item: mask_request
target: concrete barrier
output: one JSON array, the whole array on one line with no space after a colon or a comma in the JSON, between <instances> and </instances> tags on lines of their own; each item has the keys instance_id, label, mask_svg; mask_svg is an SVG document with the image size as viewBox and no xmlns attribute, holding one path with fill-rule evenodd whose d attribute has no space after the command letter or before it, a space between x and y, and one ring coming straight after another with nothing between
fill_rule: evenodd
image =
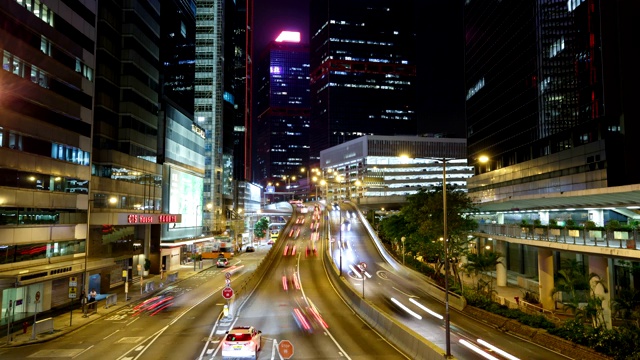
<instances>
[{"instance_id":1,"label":"concrete barrier","mask_svg":"<svg viewBox=\"0 0 640 360\"><path fill-rule=\"evenodd\" d=\"M106 297L105 302L105 309L107 309L110 307L108 306L115 305L117 302L117 294L110 294Z\"/></svg>"},{"instance_id":2,"label":"concrete barrier","mask_svg":"<svg viewBox=\"0 0 640 360\"><path fill-rule=\"evenodd\" d=\"M419 360L432 360L441 359L445 357L446 352L442 349L427 340L422 336L406 326L398 322L384 313L374 305L361 298L358 293L349 283L342 280L339 276L339 271L331 261L329 254L325 251L323 254L323 262L332 282L343 298L350 306L365 322L379 333L392 344L403 351L408 356L412 359Z\"/></svg>"},{"instance_id":3,"label":"concrete barrier","mask_svg":"<svg viewBox=\"0 0 640 360\"><path fill-rule=\"evenodd\" d=\"M47 332L53 333L54 329L53 324L53 318L50 317L42 320L36 321L33 326L32 331L32 338L36 339L35 338L35 336L42 333Z\"/></svg>"}]
</instances>

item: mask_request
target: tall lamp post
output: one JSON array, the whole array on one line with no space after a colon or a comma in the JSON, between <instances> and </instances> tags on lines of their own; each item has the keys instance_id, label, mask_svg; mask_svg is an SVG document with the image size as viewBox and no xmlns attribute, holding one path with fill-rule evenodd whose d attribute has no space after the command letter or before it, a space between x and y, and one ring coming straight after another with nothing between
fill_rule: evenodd
<instances>
[{"instance_id":1,"label":"tall lamp post","mask_svg":"<svg viewBox=\"0 0 640 360\"><path fill-rule=\"evenodd\" d=\"M403 263L403 267L405 264L405 242L406 238L403 236L402 238L401 236L402 247Z\"/></svg>"},{"instance_id":2,"label":"tall lamp post","mask_svg":"<svg viewBox=\"0 0 640 360\"><path fill-rule=\"evenodd\" d=\"M446 183L446 158L442 157L443 169L443 234L444 236L443 245L445 260L445 319L446 339L445 337L446 345L446 357L451 357L450 332L450 322L449 299L449 288L448 284L449 266L447 222L447 205L446 196L447 192Z\"/></svg>"}]
</instances>

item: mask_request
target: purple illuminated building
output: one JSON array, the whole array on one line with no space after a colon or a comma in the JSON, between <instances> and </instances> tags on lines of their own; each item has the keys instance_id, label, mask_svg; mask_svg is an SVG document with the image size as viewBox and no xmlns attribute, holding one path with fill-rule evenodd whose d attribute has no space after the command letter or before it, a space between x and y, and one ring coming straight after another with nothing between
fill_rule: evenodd
<instances>
[{"instance_id":1,"label":"purple illuminated building","mask_svg":"<svg viewBox=\"0 0 640 360\"><path fill-rule=\"evenodd\" d=\"M256 86L256 101L254 111L254 146L253 181L265 184L272 180L288 175L299 173L300 168L308 165L309 151L309 127L310 117L309 88L309 49L307 44L300 43L300 33L283 31L276 40L269 43L259 57L254 81Z\"/></svg>"}]
</instances>

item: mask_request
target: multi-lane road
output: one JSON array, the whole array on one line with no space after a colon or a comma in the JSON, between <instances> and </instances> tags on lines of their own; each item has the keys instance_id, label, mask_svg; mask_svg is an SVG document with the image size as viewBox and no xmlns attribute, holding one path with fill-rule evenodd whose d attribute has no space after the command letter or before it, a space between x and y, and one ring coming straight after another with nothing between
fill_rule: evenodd
<instances>
[{"instance_id":1,"label":"multi-lane road","mask_svg":"<svg viewBox=\"0 0 640 360\"><path fill-rule=\"evenodd\" d=\"M331 253L335 263L339 265L342 256L342 273L356 291L362 291L363 276L365 298L388 315L393 317L441 348L445 349L444 305L438 301L425 291L424 278L401 267L390 265L381 254L359 216L354 216L355 208L350 203L341 203L339 212L334 210L329 212L331 235L336 240ZM562 355L497 330L450 308L450 342L452 355L459 359L483 358L463 343L477 348L498 359L508 359L509 355L521 359L566 359ZM349 219L352 229L340 231L340 222ZM364 277L357 265L363 262L366 266ZM504 351L507 355L502 355L499 351Z\"/></svg>"},{"instance_id":2,"label":"multi-lane road","mask_svg":"<svg viewBox=\"0 0 640 360\"><path fill-rule=\"evenodd\" d=\"M256 253L244 253L231 261L231 267L224 269L211 268L167 288L152 302L145 304L132 304L109 316L93 322L77 331L50 342L12 349L2 354L2 359L47 358L98 359L221 359L220 345L226 331L233 326L253 326L262 331L262 349L258 355L258 359L280 359L276 344L287 339L294 345L294 359L408 359L402 350L394 347L360 319L338 294L327 275L332 269L326 269L321 257L328 250L338 267L342 258L343 277L361 294L364 279L364 290L367 301L438 346L444 349L445 331L441 317L445 307L424 291L424 278L395 264L391 266L382 256L359 217L350 217L351 229L340 232L340 221L356 211L350 204L344 203L340 212L324 212L313 222L313 212L303 215L296 213L273 248L265 245L257 247ZM451 352L457 359L482 359L480 355L460 343L462 339L487 352L496 359L510 359L501 350L519 359L563 359L560 355L504 333L453 310L451 314ZM231 317L225 318L220 315L226 301L221 297L221 290L225 285L225 274L231 273L231 284L239 284L249 277L264 258L271 262L251 296L244 295L232 307ZM363 262L367 264L364 276L357 266ZM312 223L318 222L317 231L312 231ZM331 235L324 234L328 222ZM336 242L326 242L326 238L335 238ZM299 217L304 223L295 223ZM492 350L487 343L497 347Z\"/></svg>"}]
</instances>

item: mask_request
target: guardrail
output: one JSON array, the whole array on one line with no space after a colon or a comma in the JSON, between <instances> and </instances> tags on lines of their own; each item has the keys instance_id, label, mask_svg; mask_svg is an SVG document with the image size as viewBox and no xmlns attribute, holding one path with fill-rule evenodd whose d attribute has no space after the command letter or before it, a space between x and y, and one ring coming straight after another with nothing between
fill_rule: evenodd
<instances>
[{"instance_id":1,"label":"guardrail","mask_svg":"<svg viewBox=\"0 0 640 360\"><path fill-rule=\"evenodd\" d=\"M640 238L637 230L623 231L613 231L581 229L553 228L546 226L539 226L537 227L529 225L525 226L516 224L479 224L476 232L489 235L497 235L530 240L553 242L567 244L591 246L639 250L636 239Z\"/></svg>"},{"instance_id":2,"label":"guardrail","mask_svg":"<svg viewBox=\"0 0 640 360\"><path fill-rule=\"evenodd\" d=\"M117 294L108 294L105 300L105 307L103 308L107 309L110 307L108 306L115 305L117 302Z\"/></svg>"}]
</instances>

